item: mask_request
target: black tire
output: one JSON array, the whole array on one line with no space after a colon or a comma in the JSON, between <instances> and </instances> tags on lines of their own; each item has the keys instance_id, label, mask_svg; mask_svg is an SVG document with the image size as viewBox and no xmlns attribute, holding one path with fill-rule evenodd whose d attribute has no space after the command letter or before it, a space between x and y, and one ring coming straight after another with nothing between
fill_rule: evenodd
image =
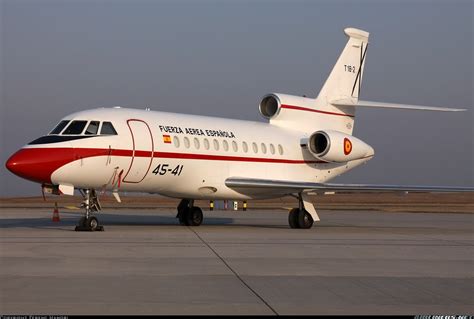
<instances>
[{"instance_id":1,"label":"black tire","mask_svg":"<svg viewBox=\"0 0 474 319\"><path fill-rule=\"evenodd\" d=\"M98 230L97 229L99 225L98 220L96 217L89 217L86 221L86 228L92 231Z\"/></svg>"},{"instance_id":2,"label":"black tire","mask_svg":"<svg viewBox=\"0 0 474 319\"><path fill-rule=\"evenodd\" d=\"M307 211L303 209L304 210L299 210L298 215L298 220L299 228L303 229L307 229L311 228L314 222L312 217L311 216Z\"/></svg>"},{"instance_id":3,"label":"black tire","mask_svg":"<svg viewBox=\"0 0 474 319\"><path fill-rule=\"evenodd\" d=\"M203 215L202 210L198 207L191 207L188 211L186 220L188 226L200 226L203 220Z\"/></svg>"},{"instance_id":4,"label":"black tire","mask_svg":"<svg viewBox=\"0 0 474 319\"><path fill-rule=\"evenodd\" d=\"M178 211L178 212L188 209L190 205L190 201L187 199L182 199L178 205L177 209Z\"/></svg>"},{"instance_id":5,"label":"black tire","mask_svg":"<svg viewBox=\"0 0 474 319\"><path fill-rule=\"evenodd\" d=\"M78 226L84 228L86 227L86 216L85 218L84 216L80 218Z\"/></svg>"},{"instance_id":6,"label":"black tire","mask_svg":"<svg viewBox=\"0 0 474 319\"><path fill-rule=\"evenodd\" d=\"M187 220L188 220L188 216L189 208L185 208L187 209L183 209L178 212L178 218L180 225L186 226L188 225Z\"/></svg>"},{"instance_id":7,"label":"black tire","mask_svg":"<svg viewBox=\"0 0 474 319\"><path fill-rule=\"evenodd\" d=\"M177 217L179 221L180 225L184 225L188 226L188 216L190 208L190 200L186 199L182 199L179 204L177 208L178 212Z\"/></svg>"},{"instance_id":8,"label":"black tire","mask_svg":"<svg viewBox=\"0 0 474 319\"><path fill-rule=\"evenodd\" d=\"M300 228L299 225L298 218L299 220L299 210L298 208L294 208L290 210L288 217L289 226L293 229Z\"/></svg>"}]
</instances>

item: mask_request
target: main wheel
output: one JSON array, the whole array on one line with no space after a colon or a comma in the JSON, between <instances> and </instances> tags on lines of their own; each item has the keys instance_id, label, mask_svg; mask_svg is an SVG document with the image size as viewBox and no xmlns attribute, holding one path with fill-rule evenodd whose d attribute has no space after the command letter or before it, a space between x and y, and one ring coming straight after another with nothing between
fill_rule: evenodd
<instances>
[{"instance_id":1,"label":"main wheel","mask_svg":"<svg viewBox=\"0 0 474 319\"><path fill-rule=\"evenodd\" d=\"M178 218L180 225L187 225L185 226L189 225L187 224L189 208L187 208L180 210L178 213Z\"/></svg>"},{"instance_id":2,"label":"main wheel","mask_svg":"<svg viewBox=\"0 0 474 319\"><path fill-rule=\"evenodd\" d=\"M312 217L311 216L307 211L303 209L304 210L299 210L298 215L298 222L299 228L306 229L307 229L311 228L314 222Z\"/></svg>"},{"instance_id":3,"label":"main wheel","mask_svg":"<svg viewBox=\"0 0 474 319\"><path fill-rule=\"evenodd\" d=\"M199 207L194 207L194 206L190 208L187 213L187 225L190 226L200 226L203 220L203 216L202 211Z\"/></svg>"},{"instance_id":4,"label":"main wheel","mask_svg":"<svg viewBox=\"0 0 474 319\"><path fill-rule=\"evenodd\" d=\"M298 215L299 217L299 210L298 208L295 208L291 209L288 216L288 220L290 228L295 229L295 228L299 228Z\"/></svg>"},{"instance_id":5,"label":"main wheel","mask_svg":"<svg viewBox=\"0 0 474 319\"><path fill-rule=\"evenodd\" d=\"M98 219L95 217L89 217L89 218L85 220L85 225L89 230L93 231L97 230L98 226L99 226Z\"/></svg>"},{"instance_id":6,"label":"main wheel","mask_svg":"<svg viewBox=\"0 0 474 319\"><path fill-rule=\"evenodd\" d=\"M190 209L190 200L186 199L182 199L179 204L177 208L178 213L177 216L177 217L179 220L180 225L188 225L187 220L188 222L188 216Z\"/></svg>"},{"instance_id":7,"label":"main wheel","mask_svg":"<svg viewBox=\"0 0 474 319\"><path fill-rule=\"evenodd\" d=\"M85 228L86 226L86 216L85 218L84 216L80 218L78 226L81 227Z\"/></svg>"}]
</instances>

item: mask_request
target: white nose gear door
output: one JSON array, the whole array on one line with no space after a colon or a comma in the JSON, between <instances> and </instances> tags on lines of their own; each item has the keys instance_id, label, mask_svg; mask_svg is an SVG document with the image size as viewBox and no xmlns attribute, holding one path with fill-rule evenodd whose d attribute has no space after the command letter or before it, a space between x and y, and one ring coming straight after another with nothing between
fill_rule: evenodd
<instances>
[{"instance_id":1,"label":"white nose gear door","mask_svg":"<svg viewBox=\"0 0 474 319\"><path fill-rule=\"evenodd\" d=\"M153 160L153 151L154 145L151 131L147 123L141 120L130 119L127 122L131 133L133 148L132 160L128 171L123 179L123 182L130 183L140 183L145 178L149 171Z\"/></svg>"}]
</instances>

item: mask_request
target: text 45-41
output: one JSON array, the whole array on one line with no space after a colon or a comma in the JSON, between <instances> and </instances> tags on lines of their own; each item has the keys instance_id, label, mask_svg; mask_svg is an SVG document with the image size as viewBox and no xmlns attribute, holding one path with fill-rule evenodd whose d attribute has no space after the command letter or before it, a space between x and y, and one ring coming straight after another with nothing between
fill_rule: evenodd
<instances>
[{"instance_id":1,"label":"text 45-41","mask_svg":"<svg viewBox=\"0 0 474 319\"><path fill-rule=\"evenodd\" d=\"M179 176L181 173L183 169L183 165L177 165L175 168L169 166L171 165L167 164L159 164L153 171L153 172L156 176L157 174L161 175L165 175L168 173L169 173L175 176Z\"/></svg>"}]
</instances>

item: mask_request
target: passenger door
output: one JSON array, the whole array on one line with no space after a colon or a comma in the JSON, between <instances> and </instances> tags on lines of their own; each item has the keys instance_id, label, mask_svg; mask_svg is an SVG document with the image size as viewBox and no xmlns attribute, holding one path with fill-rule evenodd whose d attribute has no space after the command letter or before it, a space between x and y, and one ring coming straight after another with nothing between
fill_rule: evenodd
<instances>
[{"instance_id":1,"label":"passenger door","mask_svg":"<svg viewBox=\"0 0 474 319\"><path fill-rule=\"evenodd\" d=\"M147 123L141 120L133 119L127 120L127 123L131 134L133 149L132 160L129 168L123 180L126 183L140 183L145 178L149 171L152 163L154 144L151 130Z\"/></svg>"}]
</instances>

